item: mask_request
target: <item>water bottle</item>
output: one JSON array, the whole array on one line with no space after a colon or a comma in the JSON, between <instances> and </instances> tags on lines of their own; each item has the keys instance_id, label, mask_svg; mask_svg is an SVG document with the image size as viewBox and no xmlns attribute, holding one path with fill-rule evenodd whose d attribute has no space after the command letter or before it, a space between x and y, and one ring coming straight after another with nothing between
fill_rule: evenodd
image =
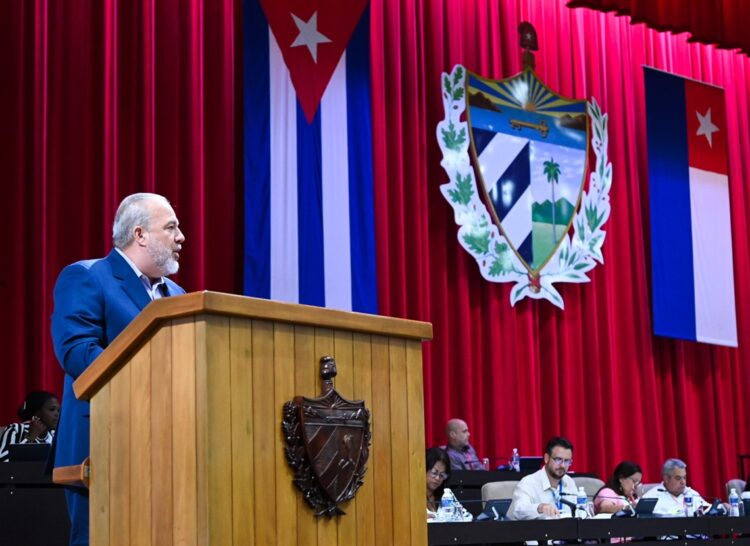
<instances>
[{"instance_id":1,"label":"water bottle","mask_svg":"<svg viewBox=\"0 0 750 546\"><path fill-rule=\"evenodd\" d=\"M511 460L511 466L514 471L519 472L520 472L520 458L518 448L513 448Z\"/></svg>"},{"instance_id":2,"label":"water bottle","mask_svg":"<svg viewBox=\"0 0 750 546\"><path fill-rule=\"evenodd\" d=\"M578 488L576 499L576 510L575 517L580 518L585 518L587 514L586 510L588 497L585 490L582 486Z\"/></svg>"},{"instance_id":3,"label":"water bottle","mask_svg":"<svg viewBox=\"0 0 750 546\"><path fill-rule=\"evenodd\" d=\"M732 488L729 495L729 502L730 506L729 517L740 517L739 505L740 499L738 494L735 488Z\"/></svg>"},{"instance_id":4,"label":"water bottle","mask_svg":"<svg viewBox=\"0 0 750 546\"><path fill-rule=\"evenodd\" d=\"M690 489L686 489L684 495L684 513L685 517L694 517L694 508L692 491Z\"/></svg>"},{"instance_id":5,"label":"water bottle","mask_svg":"<svg viewBox=\"0 0 750 546\"><path fill-rule=\"evenodd\" d=\"M454 503L452 491L448 488L445 488L441 499L441 503L438 516L441 521L454 521L456 517L456 508Z\"/></svg>"}]
</instances>

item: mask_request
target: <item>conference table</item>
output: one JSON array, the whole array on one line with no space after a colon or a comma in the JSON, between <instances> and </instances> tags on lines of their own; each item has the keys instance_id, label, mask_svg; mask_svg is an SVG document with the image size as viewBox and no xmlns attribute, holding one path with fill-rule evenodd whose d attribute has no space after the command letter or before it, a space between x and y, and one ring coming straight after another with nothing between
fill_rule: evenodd
<instances>
[{"instance_id":1,"label":"conference table","mask_svg":"<svg viewBox=\"0 0 750 546\"><path fill-rule=\"evenodd\" d=\"M46 461L36 462L0 462L0 545L5 546L64 546L68 545L69 523L64 494L64 488L51 482L51 476L45 474Z\"/></svg>"},{"instance_id":2,"label":"conference table","mask_svg":"<svg viewBox=\"0 0 750 546\"><path fill-rule=\"evenodd\" d=\"M750 517L731 518L727 517L701 517L697 518L654 518L578 519L568 518L553 520L513 521L495 521L436 523L428 523L428 544L432 546L448 545L497 544L520 543L527 541L606 542L613 538L624 537L636 537L640 545L651 544L664 546L665 542L656 538L668 536L677 538L671 544L696 544L695 540L689 537L704 536L701 542L719 545L750 544Z\"/></svg>"},{"instance_id":3,"label":"conference table","mask_svg":"<svg viewBox=\"0 0 750 546\"><path fill-rule=\"evenodd\" d=\"M481 489L483 485L490 482L505 481L517 481L535 471L518 472L510 470L495 470L487 471L465 470L456 470L451 473L445 485L450 488L466 509L475 516L482 512L483 506L481 494ZM572 477L597 477L595 473L581 472L568 474Z\"/></svg>"}]
</instances>

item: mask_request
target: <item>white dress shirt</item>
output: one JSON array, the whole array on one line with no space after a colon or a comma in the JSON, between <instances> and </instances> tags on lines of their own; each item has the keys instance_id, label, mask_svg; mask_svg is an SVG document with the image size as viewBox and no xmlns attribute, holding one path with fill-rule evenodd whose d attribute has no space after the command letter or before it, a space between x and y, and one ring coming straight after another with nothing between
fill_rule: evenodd
<instances>
[{"instance_id":1,"label":"white dress shirt","mask_svg":"<svg viewBox=\"0 0 750 546\"><path fill-rule=\"evenodd\" d=\"M124 252L118 248L114 248L123 258L140 280L149 296L151 300L160 299L163 295L161 291L163 285L167 284L164 277L160 277L157 281L152 283L150 279L138 269L136 265L132 262Z\"/></svg>"},{"instance_id":2,"label":"white dress shirt","mask_svg":"<svg viewBox=\"0 0 750 546\"><path fill-rule=\"evenodd\" d=\"M560 494L560 488L551 486L545 467L536 472L521 479L514 490L512 503L508 513L510 519L521 520L544 519L548 517L538 512L538 506L543 503L556 505ZM562 486L563 499L569 502L575 503L577 490L574 480L566 474L561 480ZM571 511L569 507L563 504L560 513L565 517L571 517Z\"/></svg>"},{"instance_id":3,"label":"white dress shirt","mask_svg":"<svg viewBox=\"0 0 750 546\"><path fill-rule=\"evenodd\" d=\"M668 491L663 483L658 486L652 488L644 494L642 498L657 498L658 500L653 513L666 517L682 517L685 515L684 498L684 492L678 496L674 496ZM711 507L710 503L706 502L698 492L687 486L685 490L692 493L694 510Z\"/></svg>"}]
</instances>

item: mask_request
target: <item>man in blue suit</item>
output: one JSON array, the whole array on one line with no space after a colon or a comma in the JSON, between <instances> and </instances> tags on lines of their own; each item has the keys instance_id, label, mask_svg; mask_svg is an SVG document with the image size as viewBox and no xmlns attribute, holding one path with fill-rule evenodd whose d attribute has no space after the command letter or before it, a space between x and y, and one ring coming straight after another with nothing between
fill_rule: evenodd
<instances>
[{"instance_id":1,"label":"man in blue suit","mask_svg":"<svg viewBox=\"0 0 750 546\"><path fill-rule=\"evenodd\" d=\"M179 254L185 239L174 211L164 196L148 193L138 193L126 197L118 207L113 226L113 249L106 258L80 261L66 267L59 276L54 291L54 309L52 317L52 336L56 355L66 374L60 421L58 425L55 467L81 464L89 453L89 402L75 399L72 384L152 299L186 293L181 287L165 277L176 273L179 268ZM89 544L88 490L68 487L66 495L71 522L71 545Z\"/></svg>"}]
</instances>

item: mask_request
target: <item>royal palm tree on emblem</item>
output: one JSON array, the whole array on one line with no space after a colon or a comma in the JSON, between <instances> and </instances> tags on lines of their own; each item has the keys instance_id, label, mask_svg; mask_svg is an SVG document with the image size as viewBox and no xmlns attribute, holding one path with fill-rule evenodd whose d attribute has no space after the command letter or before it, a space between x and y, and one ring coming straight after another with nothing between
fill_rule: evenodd
<instances>
[{"instance_id":1,"label":"royal palm tree on emblem","mask_svg":"<svg viewBox=\"0 0 750 546\"><path fill-rule=\"evenodd\" d=\"M544 173L547 177L547 181L551 184L551 189L552 201L551 205L552 223L552 229L553 241L557 243L556 228L556 211L555 188L555 184L559 183L560 165L554 161L554 158L550 157L551 158L543 163L544 169Z\"/></svg>"}]
</instances>

